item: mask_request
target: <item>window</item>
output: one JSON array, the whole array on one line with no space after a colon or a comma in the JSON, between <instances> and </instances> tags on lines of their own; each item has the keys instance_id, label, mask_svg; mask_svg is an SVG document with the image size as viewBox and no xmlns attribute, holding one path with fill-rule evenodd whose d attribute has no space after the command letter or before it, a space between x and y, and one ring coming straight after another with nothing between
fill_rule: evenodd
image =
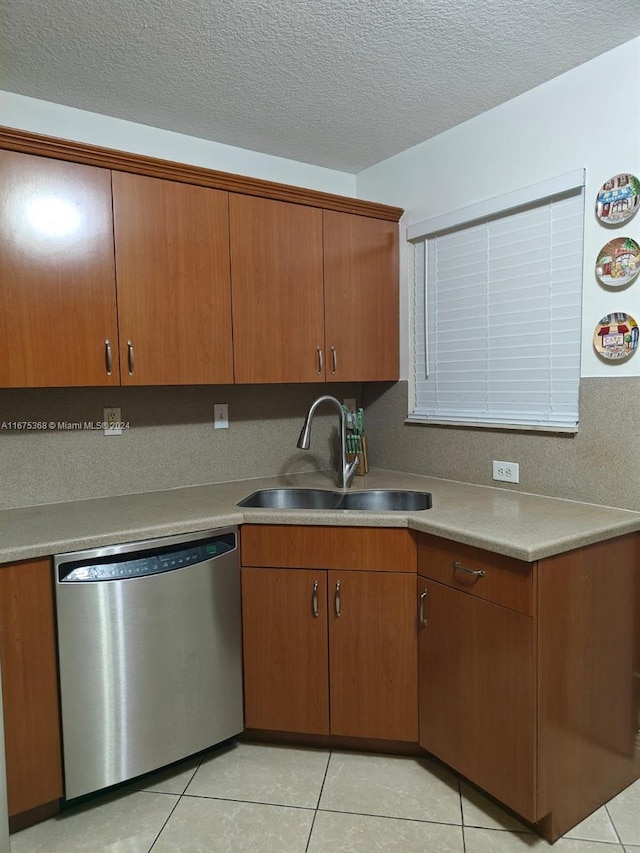
<instances>
[{"instance_id":1,"label":"window","mask_svg":"<svg viewBox=\"0 0 640 853\"><path fill-rule=\"evenodd\" d=\"M583 192L584 174L582 170L409 227L407 238L415 244L413 357L414 367L414 402L408 421L576 432L578 423L584 218Z\"/></svg>"}]
</instances>

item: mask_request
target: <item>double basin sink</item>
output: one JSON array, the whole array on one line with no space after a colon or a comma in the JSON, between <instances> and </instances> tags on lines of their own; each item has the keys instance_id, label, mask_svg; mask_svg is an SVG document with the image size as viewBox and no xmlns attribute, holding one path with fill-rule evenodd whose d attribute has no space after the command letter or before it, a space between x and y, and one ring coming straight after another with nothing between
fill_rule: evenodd
<instances>
[{"instance_id":1,"label":"double basin sink","mask_svg":"<svg viewBox=\"0 0 640 853\"><path fill-rule=\"evenodd\" d=\"M388 511L414 512L432 508L431 494L412 490L394 490L388 489L353 491L343 492L309 488L276 488L256 491L237 503L240 507L283 509L331 510Z\"/></svg>"}]
</instances>

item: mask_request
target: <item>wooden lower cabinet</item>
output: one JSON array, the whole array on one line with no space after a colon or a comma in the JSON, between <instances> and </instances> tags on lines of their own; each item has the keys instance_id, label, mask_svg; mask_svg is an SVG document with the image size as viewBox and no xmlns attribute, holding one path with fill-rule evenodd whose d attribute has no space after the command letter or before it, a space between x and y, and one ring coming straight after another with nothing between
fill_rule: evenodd
<instances>
[{"instance_id":1,"label":"wooden lower cabinet","mask_svg":"<svg viewBox=\"0 0 640 853\"><path fill-rule=\"evenodd\" d=\"M326 573L310 570L273 569L244 567L242 573L243 647L245 723L247 728L278 730L298 733L329 734L329 704L326 587ZM318 616L314 615L313 602L315 595L318 601Z\"/></svg>"},{"instance_id":2,"label":"wooden lower cabinet","mask_svg":"<svg viewBox=\"0 0 640 853\"><path fill-rule=\"evenodd\" d=\"M417 738L417 665L415 611L415 574L356 571L336 571L243 567L242 576L245 697L245 723L247 728L415 742Z\"/></svg>"},{"instance_id":3,"label":"wooden lower cabinet","mask_svg":"<svg viewBox=\"0 0 640 853\"><path fill-rule=\"evenodd\" d=\"M437 583L419 578L419 594L427 593L424 608L426 623L420 633L420 745L460 772L532 822L536 820L535 758L534 669L533 618Z\"/></svg>"},{"instance_id":4,"label":"wooden lower cabinet","mask_svg":"<svg viewBox=\"0 0 640 853\"><path fill-rule=\"evenodd\" d=\"M0 566L0 657L2 668L2 679L9 816L15 816L62 798L62 767L52 569L49 558Z\"/></svg>"},{"instance_id":5,"label":"wooden lower cabinet","mask_svg":"<svg viewBox=\"0 0 640 853\"><path fill-rule=\"evenodd\" d=\"M538 679L537 725L538 787L538 815L543 833L553 840L640 777L640 534L632 534L538 561L537 567L538 605L537 657Z\"/></svg>"},{"instance_id":6,"label":"wooden lower cabinet","mask_svg":"<svg viewBox=\"0 0 640 853\"><path fill-rule=\"evenodd\" d=\"M417 706L417 664L415 602L415 574L333 570L328 573L329 656L331 733L336 735L416 742L418 733Z\"/></svg>"},{"instance_id":7,"label":"wooden lower cabinet","mask_svg":"<svg viewBox=\"0 0 640 853\"><path fill-rule=\"evenodd\" d=\"M640 534L632 534L527 564L431 536L418 537L418 594L422 601L419 637L420 745L533 824L552 842L640 777Z\"/></svg>"},{"instance_id":8,"label":"wooden lower cabinet","mask_svg":"<svg viewBox=\"0 0 640 853\"><path fill-rule=\"evenodd\" d=\"M243 565L242 588L246 727L253 729L417 742L417 654L415 606L415 571L369 570L365 567L396 558L406 569L415 564L415 546L408 531L389 531L346 528L264 527L247 525L242 530ZM302 562L335 566L346 553L356 568L323 568L269 567L269 563L287 563L292 553L299 554ZM323 548L304 549L310 538ZM254 565L261 555L266 556L265 565Z\"/></svg>"}]
</instances>

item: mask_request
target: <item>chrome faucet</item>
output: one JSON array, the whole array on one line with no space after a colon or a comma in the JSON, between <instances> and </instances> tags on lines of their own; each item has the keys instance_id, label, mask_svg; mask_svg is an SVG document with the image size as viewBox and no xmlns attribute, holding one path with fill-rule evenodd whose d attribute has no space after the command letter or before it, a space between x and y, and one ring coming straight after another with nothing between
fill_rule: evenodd
<instances>
[{"instance_id":1,"label":"chrome faucet","mask_svg":"<svg viewBox=\"0 0 640 853\"><path fill-rule=\"evenodd\" d=\"M347 427L345 413L341 404L334 396L325 395L320 397L311 405L304 422L297 444L298 448L308 450L310 446L311 423L317 408L325 402L333 404L338 409L340 424L341 459L341 469L338 473L338 484L340 488L346 489L350 486L359 463L359 459L357 453L352 462L347 462L346 437Z\"/></svg>"}]
</instances>

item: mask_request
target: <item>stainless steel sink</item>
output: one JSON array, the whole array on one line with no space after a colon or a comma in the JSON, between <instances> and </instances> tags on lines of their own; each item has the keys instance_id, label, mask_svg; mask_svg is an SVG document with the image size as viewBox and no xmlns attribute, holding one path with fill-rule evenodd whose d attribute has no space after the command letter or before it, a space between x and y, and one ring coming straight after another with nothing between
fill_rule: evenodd
<instances>
[{"instance_id":1,"label":"stainless steel sink","mask_svg":"<svg viewBox=\"0 0 640 853\"><path fill-rule=\"evenodd\" d=\"M425 510L431 508L431 494L422 492L406 490L364 490L344 493L341 498L339 509L391 511L405 511L409 512Z\"/></svg>"},{"instance_id":2,"label":"stainless steel sink","mask_svg":"<svg viewBox=\"0 0 640 853\"><path fill-rule=\"evenodd\" d=\"M335 509L342 494L333 491L317 489L295 488L276 488L256 491L236 504L245 507L289 509Z\"/></svg>"},{"instance_id":3,"label":"stainless steel sink","mask_svg":"<svg viewBox=\"0 0 640 853\"><path fill-rule=\"evenodd\" d=\"M347 510L372 511L400 511L411 512L429 509L432 505L431 494L412 490L371 490L340 492L318 489L294 488L260 489L238 502L237 506L259 508Z\"/></svg>"}]
</instances>

